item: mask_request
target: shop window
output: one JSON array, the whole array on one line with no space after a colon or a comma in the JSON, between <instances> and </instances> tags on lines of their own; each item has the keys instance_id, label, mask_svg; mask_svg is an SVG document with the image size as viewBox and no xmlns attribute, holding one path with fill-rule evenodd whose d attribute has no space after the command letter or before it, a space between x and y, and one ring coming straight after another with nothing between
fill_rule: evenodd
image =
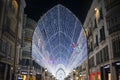
<instances>
[{"instance_id":1,"label":"shop window","mask_svg":"<svg viewBox=\"0 0 120 80\"><path fill-rule=\"evenodd\" d=\"M5 64L0 62L0 80L4 80L5 67Z\"/></svg>"},{"instance_id":2,"label":"shop window","mask_svg":"<svg viewBox=\"0 0 120 80\"><path fill-rule=\"evenodd\" d=\"M7 65L7 73L6 76L7 74L6 79L7 80L11 79L10 78L10 72L11 66L9 65Z\"/></svg>"}]
</instances>

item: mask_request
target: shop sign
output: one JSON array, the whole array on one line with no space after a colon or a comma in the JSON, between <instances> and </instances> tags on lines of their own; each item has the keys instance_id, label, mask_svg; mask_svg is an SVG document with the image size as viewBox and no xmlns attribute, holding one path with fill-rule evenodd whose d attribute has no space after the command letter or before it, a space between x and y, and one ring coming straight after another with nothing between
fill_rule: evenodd
<instances>
[{"instance_id":1,"label":"shop sign","mask_svg":"<svg viewBox=\"0 0 120 80\"><path fill-rule=\"evenodd\" d=\"M28 73L31 75L34 73L30 72Z\"/></svg>"},{"instance_id":2,"label":"shop sign","mask_svg":"<svg viewBox=\"0 0 120 80\"><path fill-rule=\"evenodd\" d=\"M28 72L24 71L22 71L21 74L28 74Z\"/></svg>"},{"instance_id":3,"label":"shop sign","mask_svg":"<svg viewBox=\"0 0 120 80\"><path fill-rule=\"evenodd\" d=\"M109 65L103 67L106 69L110 67L110 65Z\"/></svg>"},{"instance_id":4,"label":"shop sign","mask_svg":"<svg viewBox=\"0 0 120 80\"><path fill-rule=\"evenodd\" d=\"M120 65L120 62L117 62L116 65Z\"/></svg>"}]
</instances>

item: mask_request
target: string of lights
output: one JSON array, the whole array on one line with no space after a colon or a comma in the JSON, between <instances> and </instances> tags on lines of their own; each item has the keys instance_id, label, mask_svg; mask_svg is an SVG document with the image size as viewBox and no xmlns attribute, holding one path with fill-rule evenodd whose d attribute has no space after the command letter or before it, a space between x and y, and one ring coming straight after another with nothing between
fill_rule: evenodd
<instances>
[{"instance_id":1,"label":"string of lights","mask_svg":"<svg viewBox=\"0 0 120 80\"><path fill-rule=\"evenodd\" d=\"M71 72L73 71L73 69L80 65L87 57L87 46L86 39L84 31L80 22L75 15L66 8L65 7L61 5L58 5L56 6L50 10L39 20L37 28L36 28L33 36L32 49L32 56L35 61L39 64L44 67L55 76L58 78L62 77L63 78ZM60 74L60 76L58 76L58 74ZM60 70L62 71L57 71ZM57 72L58 72L60 73L56 73Z\"/></svg>"}]
</instances>

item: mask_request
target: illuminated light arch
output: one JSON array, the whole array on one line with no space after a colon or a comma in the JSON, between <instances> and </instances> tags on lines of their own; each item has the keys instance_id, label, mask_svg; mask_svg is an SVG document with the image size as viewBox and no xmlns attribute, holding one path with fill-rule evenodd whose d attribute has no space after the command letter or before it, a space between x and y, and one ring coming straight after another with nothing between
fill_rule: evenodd
<instances>
[{"instance_id":1,"label":"illuminated light arch","mask_svg":"<svg viewBox=\"0 0 120 80\"><path fill-rule=\"evenodd\" d=\"M80 22L75 15L66 8L65 7L61 5L57 5L51 9L39 20L38 25L35 30L33 35L32 48L32 56L35 61L42 66L46 68L47 68L48 71L54 75L57 79L61 77L61 76L56 75L58 74L62 75L66 74L67 75L72 72L74 68L78 67L87 57L87 44L86 35L82 26ZM60 74L59 72L60 69ZM65 75L64 77L66 77ZM63 79L63 76L62 77Z\"/></svg>"},{"instance_id":2,"label":"illuminated light arch","mask_svg":"<svg viewBox=\"0 0 120 80\"><path fill-rule=\"evenodd\" d=\"M60 68L56 71L56 75L57 79L63 80L64 80L65 76L66 78L66 72L62 69L64 68ZM60 78L61 78L62 79L60 79Z\"/></svg>"}]
</instances>

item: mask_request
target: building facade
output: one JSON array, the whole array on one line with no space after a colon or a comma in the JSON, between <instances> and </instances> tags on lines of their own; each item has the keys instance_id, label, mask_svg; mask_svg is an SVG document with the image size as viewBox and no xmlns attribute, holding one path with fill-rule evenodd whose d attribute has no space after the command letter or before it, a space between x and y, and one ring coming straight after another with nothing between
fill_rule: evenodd
<instances>
[{"instance_id":1,"label":"building facade","mask_svg":"<svg viewBox=\"0 0 120 80\"><path fill-rule=\"evenodd\" d=\"M23 27L24 25L23 29L22 38L22 52L20 62L20 77L24 80L30 80L28 79L33 80L42 80L42 79L44 75L44 74L42 76L42 72L43 74L44 72L44 68L42 67L37 63L33 60L32 55L32 39L34 31L37 26L37 22L36 22L33 20L27 17L27 15L24 15L24 22Z\"/></svg>"},{"instance_id":2,"label":"building facade","mask_svg":"<svg viewBox=\"0 0 120 80\"><path fill-rule=\"evenodd\" d=\"M20 49L21 45L21 38L22 36L20 35L22 30L22 25L23 21L22 23L23 16L25 5L25 1L23 0L0 0L0 45L1 43L0 48L0 69L3 71L0 71L0 79L3 80L10 80L15 79L16 76L17 78L17 72L19 60Z\"/></svg>"},{"instance_id":3,"label":"building facade","mask_svg":"<svg viewBox=\"0 0 120 80\"><path fill-rule=\"evenodd\" d=\"M119 80L120 78L120 42L120 24L119 26L120 20L120 14L119 10L120 6L120 1L116 0L93 0L93 2L90 9L89 10L86 19L84 23L84 27L87 35L88 43L88 49L89 53L88 58L88 65L89 79L92 80Z\"/></svg>"}]
</instances>

